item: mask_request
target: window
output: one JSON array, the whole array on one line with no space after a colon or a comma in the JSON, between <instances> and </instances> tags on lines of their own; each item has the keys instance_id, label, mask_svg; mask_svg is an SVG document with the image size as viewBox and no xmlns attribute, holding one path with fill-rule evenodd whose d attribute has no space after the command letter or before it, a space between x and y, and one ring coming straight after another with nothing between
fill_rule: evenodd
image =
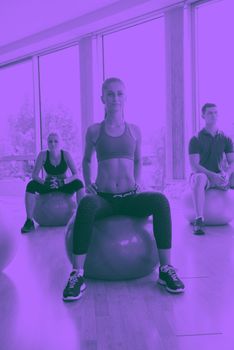
<instances>
[{"instance_id":1,"label":"window","mask_svg":"<svg viewBox=\"0 0 234 350\"><path fill-rule=\"evenodd\" d=\"M81 131L80 95L79 74L79 53L78 46L74 46L72 47L57 51L40 57L39 63L40 67L40 80L41 102L42 143L44 148L47 148L47 137L50 132L56 131L60 134L62 141L62 148L70 152L76 164L80 176L81 169L81 160L82 154Z\"/></svg>"},{"instance_id":2,"label":"window","mask_svg":"<svg viewBox=\"0 0 234 350\"><path fill-rule=\"evenodd\" d=\"M165 176L165 122L166 118L165 103L165 59L164 36L164 18L161 17L120 31L105 35L103 39L104 47L104 70L105 78L116 76L122 79L126 86L127 94L127 98L125 114L126 121L137 124L140 128L142 133L143 176L143 181L146 188L163 189ZM103 114L99 119L103 119Z\"/></svg>"},{"instance_id":3,"label":"window","mask_svg":"<svg viewBox=\"0 0 234 350\"><path fill-rule=\"evenodd\" d=\"M24 178L31 175L31 172L33 167L36 148L35 141L35 124L34 115L33 92L33 73L31 60L27 60L27 61L9 66L0 69L0 84L1 98L0 119L1 123L0 132L0 178L19 177Z\"/></svg>"},{"instance_id":4,"label":"window","mask_svg":"<svg viewBox=\"0 0 234 350\"><path fill-rule=\"evenodd\" d=\"M219 115L219 127L234 138L233 97L234 65L233 67L234 57L234 44L233 39L234 25L233 16L234 4L232 0L223 0L219 1L206 3L195 8L196 12L196 32L197 72L197 105L199 114L202 105L207 102L212 102L217 104ZM203 125L200 118L200 126Z\"/></svg>"}]
</instances>

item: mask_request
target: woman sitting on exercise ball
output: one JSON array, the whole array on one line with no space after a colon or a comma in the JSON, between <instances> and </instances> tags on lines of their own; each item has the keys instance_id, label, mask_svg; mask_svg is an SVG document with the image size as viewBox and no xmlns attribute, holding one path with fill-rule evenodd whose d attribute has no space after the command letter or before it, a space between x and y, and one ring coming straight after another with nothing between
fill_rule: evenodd
<instances>
[{"instance_id":1,"label":"woman sitting on exercise ball","mask_svg":"<svg viewBox=\"0 0 234 350\"><path fill-rule=\"evenodd\" d=\"M141 133L138 127L125 121L124 108L126 98L125 85L119 78L109 78L102 84L102 94L101 98L105 108L105 119L100 123L95 123L87 129L85 149L83 160L83 175L88 195L83 198L76 213L73 230L73 268L63 293L63 301L78 300L86 287L84 277L84 265L92 235L93 223L97 217L107 217L113 215L123 215L139 217L145 217L153 215L153 229L160 262L158 282L166 287L167 291L174 293L184 292L184 285L177 275L170 258L172 235L170 206L168 200L162 193L150 192L140 192L139 188L141 168ZM98 167L96 182L92 184L91 163L92 155L96 152Z\"/></svg>"},{"instance_id":2,"label":"woman sitting on exercise ball","mask_svg":"<svg viewBox=\"0 0 234 350\"><path fill-rule=\"evenodd\" d=\"M84 195L83 185L82 181L78 179L76 167L70 154L60 148L60 139L58 133L54 132L49 134L47 140L48 146L48 150L44 150L40 152L36 160L34 169L32 175L32 180L27 184L25 198L25 203L27 218L21 230L22 233L26 233L35 229L33 218L35 203L35 194L38 193L43 194L53 192L61 192L69 194L72 194L76 192L77 204ZM39 174L43 167L47 175L46 176L45 180L40 177ZM67 169L70 169L72 176L68 177L66 175Z\"/></svg>"}]
</instances>

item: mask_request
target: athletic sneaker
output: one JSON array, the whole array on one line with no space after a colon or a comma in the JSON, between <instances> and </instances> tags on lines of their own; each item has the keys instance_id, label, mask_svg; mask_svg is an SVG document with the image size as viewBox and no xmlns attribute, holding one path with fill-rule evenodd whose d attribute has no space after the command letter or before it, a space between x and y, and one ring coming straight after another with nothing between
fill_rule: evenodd
<instances>
[{"instance_id":1,"label":"athletic sneaker","mask_svg":"<svg viewBox=\"0 0 234 350\"><path fill-rule=\"evenodd\" d=\"M205 233L203 229L202 229L204 225L204 222L202 218L200 217L196 219L193 224L194 228L193 229L194 234L199 235L204 235Z\"/></svg>"},{"instance_id":2,"label":"athletic sneaker","mask_svg":"<svg viewBox=\"0 0 234 350\"><path fill-rule=\"evenodd\" d=\"M63 300L66 301L72 301L80 299L83 293L86 288L86 286L84 282L84 278L82 276L78 275L76 271L73 271L70 275L68 282L64 290L63 295Z\"/></svg>"},{"instance_id":3,"label":"athletic sneaker","mask_svg":"<svg viewBox=\"0 0 234 350\"><path fill-rule=\"evenodd\" d=\"M24 224L22 228L21 229L21 233L25 233L35 230L35 226L33 220L29 219L27 219Z\"/></svg>"},{"instance_id":4,"label":"athletic sneaker","mask_svg":"<svg viewBox=\"0 0 234 350\"><path fill-rule=\"evenodd\" d=\"M164 286L165 286L166 290L172 293L179 293L184 291L185 287L183 283L178 277L173 266L169 265L159 266L159 274L158 283Z\"/></svg>"}]
</instances>

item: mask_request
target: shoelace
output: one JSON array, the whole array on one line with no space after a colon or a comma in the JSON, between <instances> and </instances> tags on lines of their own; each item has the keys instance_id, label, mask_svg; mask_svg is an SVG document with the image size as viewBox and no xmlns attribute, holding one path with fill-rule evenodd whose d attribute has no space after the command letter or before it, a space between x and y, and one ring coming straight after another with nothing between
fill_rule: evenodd
<instances>
[{"instance_id":1,"label":"shoelace","mask_svg":"<svg viewBox=\"0 0 234 350\"><path fill-rule=\"evenodd\" d=\"M78 274L73 274L75 275L70 276L69 281L69 288L74 288L74 287L78 280L79 276L76 275Z\"/></svg>"},{"instance_id":2,"label":"shoelace","mask_svg":"<svg viewBox=\"0 0 234 350\"><path fill-rule=\"evenodd\" d=\"M172 269L172 268L168 270L168 274L171 276L174 281L178 280L178 278L174 269Z\"/></svg>"},{"instance_id":3,"label":"shoelace","mask_svg":"<svg viewBox=\"0 0 234 350\"><path fill-rule=\"evenodd\" d=\"M168 273L171 278L175 281L179 279L178 278L176 274L176 269L172 267L168 266L165 270L163 268L163 272L164 272Z\"/></svg>"}]
</instances>

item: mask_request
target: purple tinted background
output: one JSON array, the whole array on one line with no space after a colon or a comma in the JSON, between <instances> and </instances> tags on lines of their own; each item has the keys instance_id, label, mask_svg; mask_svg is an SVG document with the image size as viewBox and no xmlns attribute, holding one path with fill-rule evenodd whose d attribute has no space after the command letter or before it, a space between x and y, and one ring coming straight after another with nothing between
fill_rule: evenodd
<instances>
[{"instance_id":1,"label":"purple tinted background","mask_svg":"<svg viewBox=\"0 0 234 350\"><path fill-rule=\"evenodd\" d=\"M197 8L197 24L196 28L197 50L197 74L198 93L197 106L199 107L209 101L216 103L218 107L220 116L219 121L219 127L230 134L234 138L234 126L233 113L231 104L233 99L233 92L234 70L233 66L234 58L233 33L234 29L233 20L234 3L230 1L218 1L216 2L210 2Z\"/></svg>"},{"instance_id":2,"label":"purple tinted background","mask_svg":"<svg viewBox=\"0 0 234 350\"><path fill-rule=\"evenodd\" d=\"M143 169L143 180L146 187L154 188L156 185L162 191L164 187L165 167L166 163L165 158L166 154L165 145L166 103L166 91L165 82L166 78L165 65L165 43L164 18L162 17L145 23L127 28L123 30L104 36L104 69L105 77L115 76L119 77L125 82L127 89L127 98L125 114L128 121L132 123L136 123L140 128L142 133L142 141ZM144 39L149 37L149 41Z\"/></svg>"},{"instance_id":3,"label":"purple tinted background","mask_svg":"<svg viewBox=\"0 0 234 350\"><path fill-rule=\"evenodd\" d=\"M47 149L47 135L51 132L55 130L60 134L62 140L62 147L71 153L79 171L79 176L81 176L80 167L82 154L81 131L80 89L79 78L79 49L77 45L42 56L39 61L40 67L40 83L41 105L42 147Z\"/></svg>"},{"instance_id":4,"label":"purple tinted background","mask_svg":"<svg viewBox=\"0 0 234 350\"><path fill-rule=\"evenodd\" d=\"M64 141L71 150L78 163L80 160L81 118L79 106L80 101L78 59L78 49L73 47L46 54L40 59L41 97L42 121L36 124L33 115L35 104L33 93L33 71L31 61L0 69L0 80L1 102L0 115L1 119L0 138L1 145L0 156L12 156L12 160L4 160L1 176L7 178L27 175L30 171L30 157L37 152L34 134L42 128L42 139L46 138L46 109L55 113L65 113L70 119L68 127L71 123L79 136L77 146L69 143L72 139L64 134ZM161 132L166 124L165 106L166 102L165 84L164 19L160 19L104 36L104 76L117 75L126 81L128 96L126 111L126 118L137 123L142 129L144 140L143 146L145 169L151 170L145 173L146 185L154 186L156 170L158 187L162 186L160 175L164 165L166 149ZM83 332L76 334L79 324L79 308L66 310L59 304L54 309L54 300L60 299L63 282L58 277L67 275L68 267L64 256L63 265L59 259L50 259L54 249L52 236L41 236L41 242L38 235L30 238L20 251L22 265L12 264L9 271L15 284L5 277L6 295L10 296L9 308L5 314L9 324L8 336L14 338L15 334L10 327L16 323L14 313L19 312L18 298L20 302L20 317L16 319L17 339L21 339L22 334L28 333L35 344L39 342L43 333L42 348L50 344L48 329L53 329L56 341L51 341L52 346L63 349L69 344L79 342ZM225 275L230 272L231 280L233 276L231 270L233 233L227 227L224 237L220 237L221 228L212 229L213 242L208 241L209 237L200 245L201 241L190 239L188 227L184 237L181 233L179 214L174 216L174 227L179 227L178 234L174 240L177 248L177 260L192 279L189 285L188 295L183 299L168 299L159 293L156 298L154 294L147 295L148 300L161 300L154 312L163 318L165 314L169 317L166 323L151 323L148 318L146 335L154 347L157 335L155 324L159 327L161 333L167 336L170 326L173 330L186 329L188 333L202 325L207 331L208 337L212 329L219 330L223 324L231 328L232 324L228 319L227 314L233 307L230 291L222 282L216 290L213 284L219 276L217 271L221 264L225 267ZM221 126L229 132L233 133L232 101L233 97L233 21L232 16L233 2L224 0L200 6L197 12L197 66L191 69L197 69L196 82L198 89L196 104L198 111L203 103L210 100L218 104L220 114ZM50 15L37 7L38 16L50 23L50 16L56 25L63 16L62 12ZM31 24L25 24L21 31L26 35L30 26L35 32L44 28L37 27L31 19ZM6 191L16 194L15 184L18 189L21 185L14 180ZM44 291L48 298L46 321L42 306L45 302ZM215 338L212 349L221 348L221 344ZM203 272L204 266L213 279L208 280ZM25 286L28 282L30 287L30 298L25 292ZM207 342L196 340L194 349ZM154 163L156 155L156 148L160 144L158 161ZM97 297L99 303L104 287L99 285L100 291ZM23 2L22 13L26 13L29 9ZM20 15L12 8L12 15L17 19ZM23 122L11 123L14 116L20 121L24 117ZM25 160L15 161L16 154L22 156ZM19 200L22 213L23 191ZM222 256L220 247L224 249L227 260ZM102 114L95 115L94 120L102 119ZM63 243L61 239L59 248L62 256ZM5 206L5 213L11 212L12 208ZM15 37L8 30L5 37ZM232 338L228 347L223 348L232 350ZM202 276L202 287L196 275ZM185 342L185 349L191 349L190 344ZM63 236L53 232L58 240ZM180 188L176 188L177 196L180 196ZM45 250L49 241L51 250ZM100 95L100 89L93 93ZM16 220L17 214L16 210L13 216ZM36 273L30 266L36 267ZM49 271L56 271L53 276ZM86 334L90 332L87 325ZM16 153L15 140L18 147ZM6 190L4 186L0 194ZM66 332L66 338L61 337Z\"/></svg>"}]
</instances>

